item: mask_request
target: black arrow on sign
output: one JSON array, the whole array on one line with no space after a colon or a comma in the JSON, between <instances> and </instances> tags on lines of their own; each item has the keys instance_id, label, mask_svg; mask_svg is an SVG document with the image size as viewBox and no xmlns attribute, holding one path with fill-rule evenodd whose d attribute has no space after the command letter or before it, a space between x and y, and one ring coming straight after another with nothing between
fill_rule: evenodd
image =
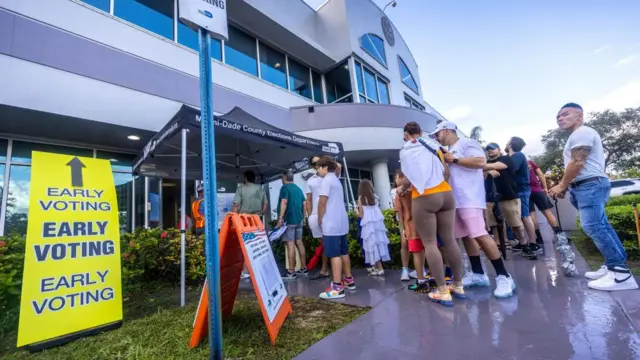
<instances>
[{"instance_id":1,"label":"black arrow on sign","mask_svg":"<svg viewBox=\"0 0 640 360\"><path fill-rule=\"evenodd\" d=\"M77 158L79 157L75 157L70 161L66 165L71 167L71 182L73 187L83 187L83 181L82 168L87 167Z\"/></svg>"}]
</instances>

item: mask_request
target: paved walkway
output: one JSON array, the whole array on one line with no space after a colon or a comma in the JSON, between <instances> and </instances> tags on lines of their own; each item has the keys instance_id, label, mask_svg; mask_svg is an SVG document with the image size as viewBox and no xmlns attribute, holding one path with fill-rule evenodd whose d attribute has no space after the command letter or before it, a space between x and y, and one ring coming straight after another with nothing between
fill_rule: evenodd
<instances>
[{"instance_id":1,"label":"paved walkway","mask_svg":"<svg viewBox=\"0 0 640 360\"><path fill-rule=\"evenodd\" d=\"M371 306L372 310L309 348L298 356L296 360L325 359L373 360L380 359L508 359L528 360L601 359L640 359L640 291L606 293L589 290L585 278L565 278L549 240L545 254L536 261L525 260L519 256L509 258L506 265L518 285L517 296L506 300L497 300L489 289L472 289L467 292L469 299L457 302L453 308L446 308L430 302L426 296L408 291L405 284L399 281L400 273L389 270L384 278L367 277L362 271L355 273L358 289L347 293L347 297L338 301L349 304ZM288 284L289 295L316 296L328 285L326 281L299 280ZM577 260L578 269L583 273L587 268L586 262L580 256ZM484 264L489 274L494 274L490 264Z\"/></svg>"}]
</instances>

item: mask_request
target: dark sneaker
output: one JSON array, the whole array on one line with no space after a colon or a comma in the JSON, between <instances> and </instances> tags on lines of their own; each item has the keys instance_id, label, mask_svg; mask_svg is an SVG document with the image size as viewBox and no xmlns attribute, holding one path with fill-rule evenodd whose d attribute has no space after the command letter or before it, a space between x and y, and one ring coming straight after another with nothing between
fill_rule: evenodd
<instances>
[{"instance_id":1,"label":"dark sneaker","mask_svg":"<svg viewBox=\"0 0 640 360\"><path fill-rule=\"evenodd\" d=\"M350 290L355 290L356 288L356 286L354 278L352 276L351 278L343 277L343 286Z\"/></svg>"},{"instance_id":2,"label":"dark sneaker","mask_svg":"<svg viewBox=\"0 0 640 360\"><path fill-rule=\"evenodd\" d=\"M513 245L511 249L513 253L518 253L523 252L524 246L522 244Z\"/></svg>"},{"instance_id":3,"label":"dark sneaker","mask_svg":"<svg viewBox=\"0 0 640 360\"><path fill-rule=\"evenodd\" d=\"M522 256L527 259L532 260L536 260L537 258L537 256L535 252L534 253L530 246L526 246L526 244L522 249Z\"/></svg>"},{"instance_id":4,"label":"dark sneaker","mask_svg":"<svg viewBox=\"0 0 640 360\"><path fill-rule=\"evenodd\" d=\"M544 253L542 247L537 244L533 243L532 242L529 246L533 253L538 254Z\"/></svg>"},{"instance_id":5,"label":"dark sneaker","mask_svg":"<svg viewBox=\"0 0 640 360\"><path fill-rule=\"evenodd\" d=\"M419 293L429 293L432 289L432 288L429 283L429 281L420 282L416 279L415 283L408 286L408 289Z\"/></svg>"},{"instance_id":6,"label":"dark sneaker","mask_svg":"<svg viewBox=\"0 0 640 360\"><path fill-rule=\"evenodd\" d=\"M297 280L297 277L296 272L287 272L286 274L282 276L283 280L293 281Z\"/></svg>"},{"instance_id":7,"label":"dark sneaker","mask_svg":"<svg viewBox=\"0 0 640 360\"><path fill-rule=\"evenodd\" d=\"M301 269L297 271L296 270L296 275L299 276L305 276L305 277L309 275L308 269L306 267Z\"/></svg>"}]
</instances>

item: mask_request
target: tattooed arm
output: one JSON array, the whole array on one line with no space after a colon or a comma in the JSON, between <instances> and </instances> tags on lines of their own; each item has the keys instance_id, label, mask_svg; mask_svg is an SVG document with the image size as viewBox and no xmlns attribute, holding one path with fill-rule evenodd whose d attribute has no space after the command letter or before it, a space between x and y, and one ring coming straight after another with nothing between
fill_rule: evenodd
<instances>
[{"instance_id":1,"label":"tattooed arm","mask_svg":"<svg viewBox=\"0 0 640 360\"><path fill-rule=\"evenodd\" d=\"M572 181L574 180L585 165L588 156L592 149L590 146L578 146L572 149L571 160L567 166L563 177L558 184L549 190L549 195L553 197L558 197L562 198L567 189Z\"/></svg>"}]
</instances>

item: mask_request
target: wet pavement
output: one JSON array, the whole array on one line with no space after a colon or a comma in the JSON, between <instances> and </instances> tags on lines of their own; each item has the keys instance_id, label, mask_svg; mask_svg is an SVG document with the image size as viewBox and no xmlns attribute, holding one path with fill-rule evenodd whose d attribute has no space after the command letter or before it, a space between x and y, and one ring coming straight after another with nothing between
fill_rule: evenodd
<instances>
[{"instance_id":1,"label":"wet pavement","mask_svg":"<svg viewBox=\"0 0 640 360\"><path fill-rule=\"evenodd\" d=\"M369 277L362 270L355 272L358 290L348 292L346 298L335 301L362 306L371 306L372 310L309 348L298 356L296 360L325 359L373 360L380 359L474 359L478 358L531 360L556 359L608 359L623 360L640 359L640 291L607 293L589 290L585 278L566 278L562 275L560 264L552 248L547 235L545 255L534 261L524 259L519 256L510 257L505 264L517 283L517 295L510 299L500 300L492 297L492 289L472 289L467 291L468 300L456 301L454 308L446 308L430 302L426 296L408 291L405 283L399 282L399 271L387 271L384 277ZM286 284L290 295L315 297L328 285L327 279L314 281L305 279ZM578 255L577 265L582 275L587 268L585 261ZM495 275L489 263L485 262L485 268L490 277Z\"/></svg>"}]
</instances>

